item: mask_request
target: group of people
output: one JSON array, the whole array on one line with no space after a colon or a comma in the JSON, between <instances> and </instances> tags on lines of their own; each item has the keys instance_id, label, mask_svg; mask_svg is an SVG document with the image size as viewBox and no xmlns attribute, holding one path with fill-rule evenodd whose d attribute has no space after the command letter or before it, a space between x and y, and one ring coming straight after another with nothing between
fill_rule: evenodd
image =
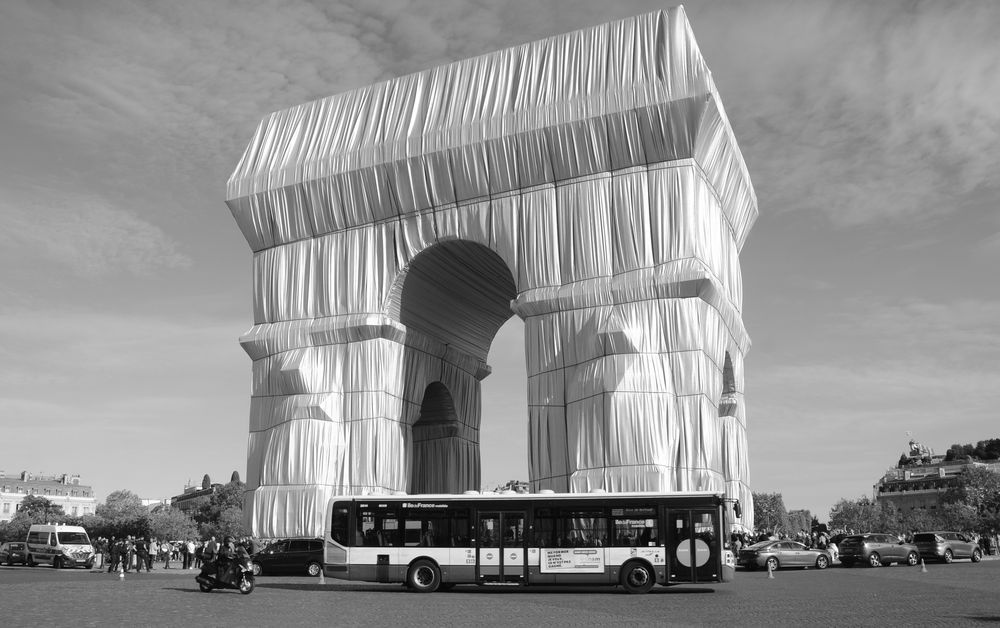
<instances>
[{"instance_id":1,"label":"group of people","mask_svg":"<svg viewBox=\"0 0 1000 628\"><path fill-rule=\"evenodd\" d=\"M122 571L126 573L152 570L154 562L163 562L163 569L171 569L171 561L178 568L188 570L201 568L204 563L213 561L221 548L214 536L205 541L190 539L182 541L170 541L129 535L124 537L99 538L93 543L97 557L95 568L107 568L108 573ZM245 547L248 554L252 555L263 549L261 544L256 538L246 537L238 540L234 538L232 543Z\"/></svg>"}]
</instances>

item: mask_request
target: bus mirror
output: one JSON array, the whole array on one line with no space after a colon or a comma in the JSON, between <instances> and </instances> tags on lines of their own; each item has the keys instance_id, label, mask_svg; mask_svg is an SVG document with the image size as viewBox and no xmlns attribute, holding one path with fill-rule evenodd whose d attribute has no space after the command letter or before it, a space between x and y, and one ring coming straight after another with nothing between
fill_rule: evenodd
<instances>
[{"instance_id":1,"label":"bus mirror","mask_svg":"<svg viewBox=\"0 0 1000 628\"><path fill-rule=\"evenodd\" d=\"M742 510L740 502L737 499L734 503L733 508L735 517L739 520L742 516Z\"/></svg>"}]
</instances>

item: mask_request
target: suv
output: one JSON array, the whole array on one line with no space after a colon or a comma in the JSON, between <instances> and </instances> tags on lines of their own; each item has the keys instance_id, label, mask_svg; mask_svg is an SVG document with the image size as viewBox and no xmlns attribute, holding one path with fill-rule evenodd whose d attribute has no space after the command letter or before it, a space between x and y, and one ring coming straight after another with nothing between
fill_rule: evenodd
<instances>
[{"instance_id":1,"label":"suv","mask_svg":"<svg viewBox=\"0 0 1000 628\"><path fill-rule=\"evenodd\" d=\"M12 566L16 563L27 564L27 556L25 542L5 542L0 547L0 563L5 563Z\"/></svg>"},{"instance_id":2,"label":"suv","mask_svg":"<svg viewBox=\"0 0 1000 628\"><path fill-rule=\"evenodd\" d=\"M974 562L979 562L983 555L981 548L972 540L958 532L937 531L933 532L923 532L914 534L914 542L917 546L921 555L929 558L934 558L950 564L954 558L969 558Z\"/></svg>"},{"instance_id":3,"label":"suv","mask_svg":"<svg viewBox=\"0 0 1000 628\"><path fill-rule=\"evenodd\" d=\"M318 576L321 572L324 558L323 541L319 539L286 539L276 541L252 557L252 566L254 575L266 574L271 575L282 574Z\"/></svg>"},{"instance_id":4,"label":"suv","mask_svg":"<svg viewBox=\"0 0 1000 628\"><path fill-rule=\"evenodd\" d=\"M919 561L919 550L916 545L900 541L895 535L872 533L867 534L851 535L844 537L839 545L839 559L844 566L851 567L860 562L866 563L872 567L876 567L896 563L905 563L911 566L916 565Z\"/></svg>"}]
</instances>

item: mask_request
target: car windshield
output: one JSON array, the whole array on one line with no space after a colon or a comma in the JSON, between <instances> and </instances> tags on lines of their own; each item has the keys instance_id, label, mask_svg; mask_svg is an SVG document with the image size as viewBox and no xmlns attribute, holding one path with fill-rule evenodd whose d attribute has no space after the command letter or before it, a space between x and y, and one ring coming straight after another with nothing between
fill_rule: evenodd
<instances>
[{"instance_id":1,"label":"car windshield","mask_svg":"<svg viewBox=\"0 0 1000 628\"><path fill-rule=\"evenodd\" d=\"M61 531L57 533L59 542L65 545L90 545L90 540L85 532L69 531Z\"/></svg>"},{"instance_id":2,"label":"car windshield","mask_svg":"<svg viewBox=\"0 0 1000 628\"><path fill-rule=\"evenodd\" d=\"M938 535L931 533L922 533L914 535L914 541L919 542L934 542Z\"/></svg>"}]
</instances>

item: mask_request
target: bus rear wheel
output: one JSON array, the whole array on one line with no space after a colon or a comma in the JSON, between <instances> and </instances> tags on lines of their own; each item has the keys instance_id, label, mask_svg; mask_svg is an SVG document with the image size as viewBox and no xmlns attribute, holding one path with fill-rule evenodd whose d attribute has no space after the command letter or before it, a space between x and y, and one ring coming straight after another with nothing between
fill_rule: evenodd
<instances>
[{"instance_id":1,"label":"bus rear wheel","mask_svg":"<svg viewBox=\"0 0 1000 628\"><path fill-rule=\"evenodd\" d=\"M655 576L653 570L648 564L641 562L632 562L625 567L622 573L622 584L625 590L631 594L643 594L650 591L655 582Z\"/></svg>"},{"instance_id":2,"label":"bus rear wheel","mask_svg":"<svg viewBox=\"0 0 1000 628\"><path fill-rule=\"evenodd\" d=\"M421 559L413 563L410 568L407 575L407 586L417 592L424 593L430 593L435 591L440 587L441 581L440 571L436 565L428 560Z\"/></svg>"}]
</instances>

